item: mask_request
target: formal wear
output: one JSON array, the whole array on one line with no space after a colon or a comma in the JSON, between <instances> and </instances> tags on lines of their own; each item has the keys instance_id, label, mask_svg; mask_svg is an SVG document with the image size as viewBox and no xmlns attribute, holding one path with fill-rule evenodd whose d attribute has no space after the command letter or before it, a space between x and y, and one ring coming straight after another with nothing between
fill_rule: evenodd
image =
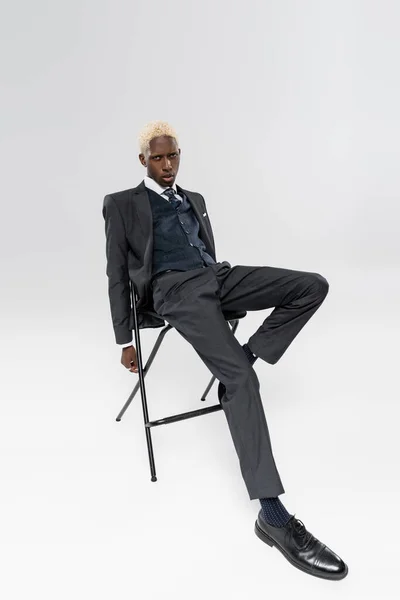
<instances>
[{"instance_id":1,"label":"formal wear","mask_svg":"<svg viewBox=\"0 0 400 600\"><path fill-rule=\"evenodd\" d=\"M226 391L221 403L226 417L250 499L275 497L283 493L284 489L273 456L270 437L259 391L259 381L241 346L224 318L224 311L258 311L275 307L248 341L249 348L256 355L272 365L279 360L302 328L322 303L328 291L328 281L318 273L263 266L232 265L227 261L217 261L213 234L204 199L201 195L175 186L182 203L175 206L168 205L168 198L148 188L143 181L138 187L105 196L103 207L106 229L107 270L111 311L116 342L122 344L131 342L133 329L129 292L129 277L133 282L138 293L139 327L156 327L169 323L189 342L212 373L224 384ZM242 236L238 234L237 244L243 243ZM187 215L182 222L181 214Z\"/></svg>"},{"instance_id":2,"label":"formal wear","mask_svg":"<svg viewBox=\"0 0 400 600\"><path fill-rule=\"evenodd\" d=\"M106 195L104 199L102 212L105 222L108 289L115 340L117 344L132 342L133 316L130 304L129 279L133 282L139 297L137 309L138 309L139 328L162 327L166 322L152 311L153 300L151 284L153 272L153 215L145 180L136 187ZM203 243L209 255L216 261L214 238L204 199L200 194L176 186L177 192L186 196L198 223L199 231L198 236Z\"/></svg>"},{"instance_id":3,"label":"formal wear","mask_svg":"<svg viewBox=\"0 0 400 600\"><path fill-rule=\"evenodd\" d=\"M164 188L149 177L145 177L144 182L149 200L152 214L152 235L153 239L152 248L152 280L162 272L172 270L184 271L213 264L217 262L207 252L204 242L199 236L199 223L190 203L182 190L179 194L175 188ZM123 347L130 346L131 342L119 344Z\"/></svg>"}]
</instances>

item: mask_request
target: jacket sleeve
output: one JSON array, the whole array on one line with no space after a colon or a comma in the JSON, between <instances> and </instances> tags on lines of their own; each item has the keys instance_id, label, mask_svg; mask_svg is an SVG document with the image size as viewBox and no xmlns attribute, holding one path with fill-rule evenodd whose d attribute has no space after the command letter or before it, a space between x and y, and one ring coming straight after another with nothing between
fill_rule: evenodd
<instances>
[{"instance_id":1,"label":"jacket sleeve","mask_svg":"<svg viewBox=\"0 0 400 600\"><path fill-rule=\"evenodd\" d=\"M128 266L128 251L129 247L121 214L112 195L106 195L104 199L102 212L105 220L106 250L106 255L107 263L106 272L108 279L108 291L112 321L113 325L116 343L120 344L132 341L132 332L129 328L129 319L131 308L129 279Z\"/></svg>"}]
</instances>

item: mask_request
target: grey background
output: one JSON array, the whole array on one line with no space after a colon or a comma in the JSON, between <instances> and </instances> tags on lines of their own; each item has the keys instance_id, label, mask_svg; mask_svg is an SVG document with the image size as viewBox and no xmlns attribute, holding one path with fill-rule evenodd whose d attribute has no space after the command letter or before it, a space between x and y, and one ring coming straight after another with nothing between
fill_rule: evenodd
<instances>
[{"instance_id":1,"label":"grey background","mask_svg":"<svg viewBox=\"0 0 400 600\"><path fill-rule=\"evenodd\" d=\"M279 596L305 598L397 598L398 509L398 350L400 284L399 191L399 5L396 1L342 0L201 1L139 2L100 0L45 2L2 3L2 108L1 361L1 537L2 587L8 600L40 594L41 598L198 598ZM105 194L137 185L145 174L137 158L136 135L147 120L166 119L177 129L183 154L178 184L204 194L216 238L217 258L236 264L262 264L320 272L331 282L325 303L274 368L258 360L257 368L277 462L287 491L283 502L317 535L349 563L350 575L340 584L315 580L295 570L275 551L261 545L251 530L259 506L248 501L227 426L222 413L154 430L159 482L150 484L139 401L133 404L120 425L113 420L137 378L123 370L114 340L108 306L102 201ZM152 419L196 407L209 372L184 340L171 331L148 383ZM237 332L242 344L262 321L263 313L252 313ZM152 347L157 331L143 335L144 352ZM179 382L173 373L177 360L186 367ZM233 244L237 232L248 241L240 249Z\"/></svg>"}]
</instances>

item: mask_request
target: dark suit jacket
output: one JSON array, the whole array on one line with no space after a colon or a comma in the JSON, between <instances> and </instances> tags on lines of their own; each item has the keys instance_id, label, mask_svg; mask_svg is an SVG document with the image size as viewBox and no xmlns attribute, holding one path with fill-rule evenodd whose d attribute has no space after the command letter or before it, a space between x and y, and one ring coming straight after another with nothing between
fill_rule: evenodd
<instances>
[{"instance_id":1,"label":"dark suit jacket","mask_svg":"<svg viewBox=\"0 0 400 600\"><path fill-rule=\"evenodd\" d=\"M164 320L154 313L151 288L153 241L153 230L152 213L146 187L143 180L137 187L106 195L103 204L103 215L105 222L108 287L111 313L116 342L123 343L132 341L133 319L130 297L130 280L139 296L137 306L139 327L159 327L165 324ZM198 193L185 190L177 185L177 190L184 193L189 201L200 225L199 235L206 247L207 252L216 260L214 237L204 198Z\"/></svg>"}]
</instances>

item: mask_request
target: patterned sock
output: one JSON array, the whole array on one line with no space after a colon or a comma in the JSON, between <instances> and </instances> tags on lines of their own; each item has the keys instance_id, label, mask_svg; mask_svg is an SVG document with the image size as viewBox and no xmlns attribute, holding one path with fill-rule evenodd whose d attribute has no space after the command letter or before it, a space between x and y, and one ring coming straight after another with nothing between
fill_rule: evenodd
<instances>
[{"instance_id":1,"label":"patterned sock","mask_svg":"<svg viewBox=\"0 0 400 600\"><path fill-rule=\"evenodd\" d=\"M266 521L271 525L275 527L281 527L285 526L292 516L288 512L284 506L281 502L278 497L273 498L266 498L260 499L263 515Z\"/></svg>"},{"instance_id":2,"label":"patterned sock","mask_svg":"<svg viewBox=\"0 0 400 600\"><path fill-rule=\"evenodd\" d=\"M249 361L252 366L258 357L252 353L252 352L247 344L248 343L246 343L242 345L243 350L244 350Z\"/></svg>"}]
</instances>

